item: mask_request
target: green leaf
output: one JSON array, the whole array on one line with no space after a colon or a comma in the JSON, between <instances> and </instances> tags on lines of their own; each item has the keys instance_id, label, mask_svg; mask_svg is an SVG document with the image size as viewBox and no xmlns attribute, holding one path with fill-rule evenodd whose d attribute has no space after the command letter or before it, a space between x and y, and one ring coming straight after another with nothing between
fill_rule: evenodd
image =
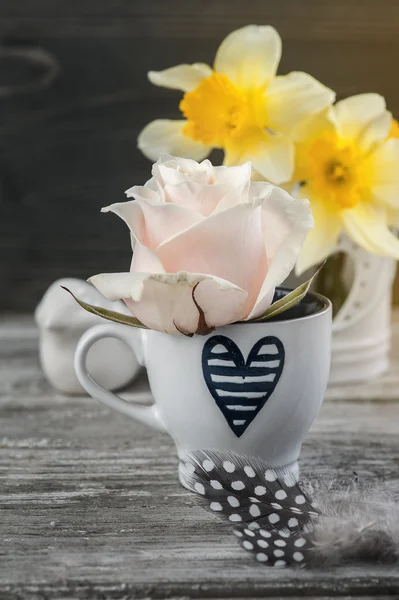
<instances>
[{"instance_id":1,"label":"green leaf","mask_svg":"<svg viewBox=\"0 0 399 600\"><path fill-rule=\"evenodd\" d=\"M319 274L325 263L325 260L323 263L310 279L299 286L282 298L269 306L261 316L250 320L247 322L263 322L284 312L290 309L300 302L305 297L314 281Z\"/></svg>"},{"instance_id":2,"label":"green leaf","mask_svg":"<svg viewBox=\"0 0 399 600\"><path fill-rule=\"evenodd\" d=\"M113 322L130 326L145 329L149 329L134 316L130 316L100 307L89 304L78 299L67 287L61 286L65 290L70 293L77 303L84 309L88 312L101 317L105 319Z\"/></svg>"}]
</instances>

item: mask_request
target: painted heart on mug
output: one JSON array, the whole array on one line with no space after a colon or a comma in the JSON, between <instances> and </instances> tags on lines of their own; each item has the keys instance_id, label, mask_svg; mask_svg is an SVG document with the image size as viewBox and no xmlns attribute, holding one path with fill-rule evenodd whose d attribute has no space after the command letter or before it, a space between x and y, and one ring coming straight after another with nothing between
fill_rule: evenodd
<instances>
[{"instance_id":1,"label":"painted heart on mug","mask_svg":"<svg viewBox=\"0 0 399 600\"><path fill-rule=\"evenodd\" d=\"M277 386L284 366L285 352L282 342L276 336L268 336L261 339L251 348L246 362L240 349L229 337L217 335L208 339L204 346L202 354L202 363L203 375L208 388L231 429L237 437L241 436L263 407Z\"/></svg>"}]
</instances>

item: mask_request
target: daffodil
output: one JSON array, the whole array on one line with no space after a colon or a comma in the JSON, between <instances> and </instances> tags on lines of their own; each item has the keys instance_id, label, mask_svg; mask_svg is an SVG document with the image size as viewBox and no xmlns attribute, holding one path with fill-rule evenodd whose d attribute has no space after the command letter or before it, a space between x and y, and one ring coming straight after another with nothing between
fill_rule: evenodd
<instances>
[{"instance_id":1,"label":"daffodil","mask_svg":"<svg viewBox=\"0 0 399 600\"><path fill-rule=\"evenodd\" d=\"M294 179L290 186L296 186L298 197L310 199L316 226L308 235L296 268L298 274L318 263L334 252L340 235L344 231L351 239L371 253L399 258L399 241L388 227L393 221L392 215L399 215L399 139L395 138L396 126L391 114L386 109L385 100L377 94L362 94L345 99L299 126L296 131L296 161Z\"/></svg>"},{"instance_id":2,"label":"daffodil","mask_svg":"<svg viewBox=\"0 0 399 600\"><path fill-rule=\"evenodd\" d=\"M139 135L138 146L149 159L156 160L164 153L199 160L205 158L213 148L224 149L224 165L239 165L251 160L254 168L266 179L275 183L291 180L294 164L294 147L289 135L294 127L314 113L321 111L334 101L334 93L309 75L302 72L293 72L285 76L275 76L281 57L281 40L275 29L269 26L250 25L229 34L218 48L213 68L201 63L180 65L158 72L149 72L148 77L154 85L185 91L179 107L185 119L179 120L156 120L147 125Z\"/></svg>"}]
</instances>

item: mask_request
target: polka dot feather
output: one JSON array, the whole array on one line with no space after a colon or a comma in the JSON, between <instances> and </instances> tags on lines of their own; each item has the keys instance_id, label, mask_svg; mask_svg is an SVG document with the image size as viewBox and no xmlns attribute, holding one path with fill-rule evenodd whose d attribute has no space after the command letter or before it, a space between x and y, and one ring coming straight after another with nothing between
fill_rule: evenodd
<instances>
[{"instance_id":1,"label":"polka dot feather","mask_svg":"<svg viewBox=\"0 0 399 600\"><path fill-rule=\"evenodd\" d=\"M197 450L187 454L182 462L180 473L182 481L186 487L195 493L198 500L204 508L229 522L242 548L254 556L257 561L267 566L283 567L288 566L303 567L307 562L312 545L303 529L319 515L291 473L280 469L275 469L260 459L240 456L233 453L204 450Z\"/></svg>"},{"instance_id":2,"label":"polka dot feather","mask_svg":"<svg viewBox=\"0 0 399 600\"><path fill-rule=\"evenodd\" d=\"M295 530L304 526L317 513L291 473L281 469L274 469L265 462L253 457L240 456L234 453L205 450L197 450L189 453L183 458L180 474L185 486L200 496L199 500L204 508L216 515L230 521L247 523L256 522L260 523L265 522L269 528L288 529Z\"/></svg>"}]
</instances>

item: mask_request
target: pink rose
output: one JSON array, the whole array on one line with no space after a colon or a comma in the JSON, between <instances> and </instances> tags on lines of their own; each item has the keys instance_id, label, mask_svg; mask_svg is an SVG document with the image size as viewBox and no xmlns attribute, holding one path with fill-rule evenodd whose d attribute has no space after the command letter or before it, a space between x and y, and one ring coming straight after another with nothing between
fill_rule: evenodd
<instances>
[{"instance_id":1,"label":"pink rose","mask_svg":"<svg viewBox=\"0 0 399 600\"><path fill-rule=\"evenodd\" d=\"M214 167L207 159L199 164L192 160L167 157L153 165L153 177L143 186L135 186L127 191L127 195L136 199L112 205L102 210L113 212L122 218L129 227L134 251L130 273L113 273L96 275L89 280L104 296L113 301L123 298L134 315L149 328L173 334L207 333L215 327L238 321L248 320L261 315L272 302L275 287L283 282L292 269L300 253L307 233L314 225L308 200L294 200L286 191L265 182L251 182L251 163L236 167Z\"/></svg>"}]
</instances>

